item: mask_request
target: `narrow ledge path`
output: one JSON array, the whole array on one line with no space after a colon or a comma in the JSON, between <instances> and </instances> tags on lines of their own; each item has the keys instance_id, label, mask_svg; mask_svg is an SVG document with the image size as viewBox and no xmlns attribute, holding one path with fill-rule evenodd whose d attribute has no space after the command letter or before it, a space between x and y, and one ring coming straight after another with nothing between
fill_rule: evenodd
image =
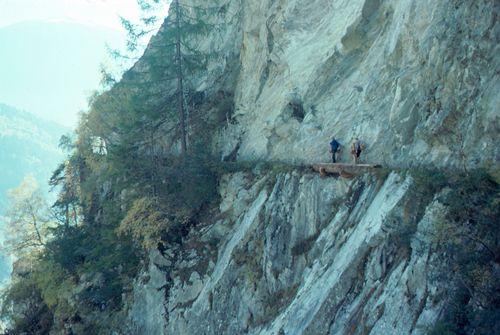
<instances>
[{"instance_id":1,"label":"narrow ledge path","mask_svg":"<svg viewBox=\"0 0 500 335\"><path fill-rule=\"evenodd\" d=\"M319 172L321 176L326 176L330 174L340 175L341 177L348 178L352 178L357 175L370 172L374 170L382 168L382 165L368 164L357 164L335 163L320 163L316 164L312 164L312 170Z\"/></svg>"}]
</instances>

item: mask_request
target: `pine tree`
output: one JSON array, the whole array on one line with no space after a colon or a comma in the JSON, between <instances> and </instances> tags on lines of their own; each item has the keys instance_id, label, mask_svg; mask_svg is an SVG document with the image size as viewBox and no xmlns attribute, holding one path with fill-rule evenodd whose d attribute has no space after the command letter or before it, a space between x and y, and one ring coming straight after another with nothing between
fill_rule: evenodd
<instances>
[{"instance_id":1,"label":"pine tree","mask_svg":"<svg viewBox=\"0 0 500 335\"><path fill-rule=\"evenodd\" d=\"M223 22L225 10L220 7L203 8L184 5L181 1L175 0L170 5L169 13L156 36L152 38L140 60L109 91L94 95L89 102L90 111L83 116L79 127L78 152L84 165L99 175L99 179L113 180L113 188L118 192L133 185L138 194L154 198L167 196L169 192L178 193L179 187L171 188L179 178L177 170L190 170L186 165L202 166L202 159L207 160L206 141L211 133L206 129L215 129L214 125L220 123L216 113L205 113L217 109L214 103L222 101L219 94L209 101L203 97L204 92L196 92L199 82L204 76L208 61L220 55L199 47L207 33L216 31L221 26L212 22ZM158 20L156 16L144 17L142 27L124 20L124 25L129 31L129 50L137 49L142 38ZM98 187L100 183L96 180L80 183L80 192L91 199L93 186ZM92 201L83 201L80 210L83 218L92 218ZM105 155L93 152L92 148L96 138L105 145ZM141 7L149 9L147 3L159 4L159 0L142 0ZM179 143L181 155L172 155L172 145ZM213 176L203 176L201 172L199 178L209 179Z\"/></svg>"},{"instance_id":2,"label":"pine tree","mask_svg":"<svg viewBox=\"0 0 500 335\"><path fill-rule=\"evenodd\" d=\"M200 75L206 68L207 62L211 57L215 57L215 53L203 52L199 49L198 44L205 35L212 29L216 29L217 25L207 23L209 16L221 12L221 7L210 7L204 8L185 5L178 0L173 0L170 5L169 14L158 34L152 40L142 58L145 68L134 68L124 76L124 84L139 89L142 108L155 111L156 115L150 115L154 122L153 127L172 119L176 115L178 126L178 136L180 140L181 151L184 155L188 151L189 123L189 113L186 101L190 100L191 93L195 91L194 82L195 77ZM129 33L129 50L136 50L139 40L151 30L146 27L142 29L128 21L123 20L124 26ZM150 10L154 5L158 5L158 0L147 1L139 0L142 9ZM144 24L152 25L159 20L154 16L146 16L142 19ZM141 115L147 115L148 111L143 111Z\"/></svg>"},{"instance_id":3,"label":"pine tree","mask_svg":"<svg viewBox=\"0 0 500 335\"><path fill-rule=\"evenodd\" d=\"M184 98L183 94L184 90L183 85L183 61L181 51L181 43L180 6L178 0L174 0L173 5L175 9L175 19L176 41L176 46L177 80L177 85L178 107L178 112L180 117L181 139L181 150L184 154L187 150L187 143L186 118L184 107Z\"/></svg>"}]
</instances>

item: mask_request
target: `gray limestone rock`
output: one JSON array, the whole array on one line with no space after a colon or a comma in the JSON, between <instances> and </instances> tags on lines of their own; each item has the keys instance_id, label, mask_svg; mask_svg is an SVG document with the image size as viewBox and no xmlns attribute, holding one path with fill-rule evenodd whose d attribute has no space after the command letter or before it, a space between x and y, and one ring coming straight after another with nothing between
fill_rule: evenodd
<instances>
[{"instance_id":1,"label":"gray limestone rock","mask_svg":"<svg viewBox=\"0 0 500 335\"><path fill-rule=\"evenodd\" d=\"M439 297L440 289L429 277L434 257L429 248L432 242L429 232L443 211L442 206L436 201L430 203L419 222L415 222L416 231L406 254L404 247L391 240L391 232L396 228L393 224L413 197L413 178L393 173L386 178L367 175L351 180L324 178L307 173L290 172L277 174L273 182L254 184L251 198L245 190L252 189L251 178L242 179L242 174L227 175L221 192L229 198L221 200L235 202L234 194L243 193L247 207L238 215L214 223L213 227L224 225L229 227L219 243L219 248L212 267L207 267L204 272L191 271L185 279L175 278L167 295L158 288L165 284L161 276L147 284L136 284L132 318L153 334L361 334L420 334L436 320L443 306ZM186 259L180 259L173 268L183 269L187 267ZM209 261L195 252L197 256L189 261L203 263ZM149 275L154 275L160 270L150 265ZM227 185L236 187L229 192ZM209 235L212 228L203 232Z\"/></svg>"},{"instance_id":2,"label":"gray limestone rock","mask_svg":"<svg viewBox=\"0 0 500 335\"><path fill-rule=\"evenodd\" d=\"M227 89L234 92L235 113L214 139L213 150L223 158L301 163L329 161L328 142L333 134L345 146L340 160L349 160L348 144L356 135L367 145L361 161L382 164L389 168L428 166L460 169L474 167L497 168L500 156L497 143L499 130L499 45L498 6L494 1L428 0L258 0L245 1L185 0L188 5L226 6L226 24L199 41L200 48L221 50L225 57L209 62L209 70L197 78L198 89L212 91ZM254 172L228 174L222 178L220 186L220 216L209 226L191 236L205 242L216 241L216 248L205 253L197 252L170 265L173 272L186 272L183 276L174 278L166 294L161 288L166 282L165 271L150 265L143 275L153 278L146 284L136 281L130 316L139 334L421 334L436 321L443 307L439 283L430 279L437 257L432 251L432 230L442 217L443 207L436 199L427 204L424 215L411 224L416 228L406 245L392 238L399 227L406 207L416 195L412 178L393 172L387 177L367 175L350 180L319 177L307 172L267 173L257 167ZM225 75L235 80L221 83L216 79Z\"/></svg>"}]
</instances>

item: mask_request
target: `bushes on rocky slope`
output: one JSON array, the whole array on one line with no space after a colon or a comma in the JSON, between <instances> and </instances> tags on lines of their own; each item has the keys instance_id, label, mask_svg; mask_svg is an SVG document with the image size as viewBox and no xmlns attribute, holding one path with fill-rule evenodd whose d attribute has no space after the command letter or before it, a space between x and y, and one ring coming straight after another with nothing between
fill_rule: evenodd
<instances>
[{"instance_id":1,"label":"bushes on rocky slope","mask_svg":"<svg viewBox=\"0 0 500 335\"><path fill-rule=\"evenodd\" d=\"M432 201L436 200L443 205L443 212L439 221L433 223L432 231L426 232L432 236L433 253L438 256L435 260L434 272L429 274L432 279L442 283L447 283L444 294L446 306L439 322L428 332L433 335L438 334L493 334L500 326L500 284L497 279L500 275L500 231L498 227L500 216L500 197L498 184L490 174L482 170L462 172L426 169L415 169L402 172L410 175L413 180L411 196L402 203L402 214L388 219L394 222L389 240L399 252L409 257L418 224L425 213L427 207Z\"/></svg>"},{"instance_id":2,"label":"bushes on rocky slope","mask_svg":"<svg viewBox=\"0 0 500 335\"><path fill-rule=\"evenodd\" d=\"M481 171L473 171L466 175L454 175L449 178L449 190L443 196L442 202L447 206L447 212L444 221L439 223L435 241L443 271L437 275L453 284L448 287L449 293L449 302L442 320L437 326L434 332L445 330L453 334L494 334L500 327L500 283L498 279L500 275L500 231L498 227L500 216L500 196L498 184L488 175Z\"/></svg>"},{"instance_id":3,"label":"bushes on rocky slope","mask_svg":"<svg viewBox=\"0 0 500 335\"><path fill-rule=\"evenodd\" d=\"M167 164L158 177L166 182L157 186L155 198L149 194L148 178L143 180L143 185L132 192L118 192L120 183L112 184L102 193L102 183L110 177L104 173L91 183L95 186L84 188L94 193L81 198L94 200L98 206L81 206L92 213L93 223L83 221L75 226L62 226L54 231L54 238L47 244L47 250L34 260L32 269L15 279L6 296L3 315L11 318L14 330L49 327L62 327L66 324L94 327L103 327L106 317L117 313L122 307L123 300L140 265L142 250L162 244L172 243L179 247L190 228L194 227L205 207L217 203L216 185L218 174L205 164L195 164L190 159L178 161L177 166ZM422 171L408 171L414 179L412 197L404 206L395 229L390 239L398 249L411 249L411 240L416 229L414 225L423 217L426 205L436 198L446 209L442 222L435 222L433 249L438 256L441 271L433 274L437 280L450 282L446 294L448 304L441 320L430 333L469 334L479 330L483 333L493 333L498 319L500 304L500 288L497 281L500 256L500 233L497 228L499 215L499 185L484 172L472 171L468 174ZM249 263L245 251L234 254L235 262ZM179 176L192 179L190 183L181 185L174 182ZM293 250L297 255L307 250L309 245L299 245ZM96 200L97 189L101 191L100 199ZM86 314L94 317L86 319Z\"/></svg>"},{"instance_id":4,"label":"bushes on rocky slope","mask_svg":"<svg viewBox=\"0 0 500 335\"><path fill-rule=\"evenodd\" d=\"M174 158L164 165L158 173L158 181L155 187L155 195L142 194L143 196L133 201L126 213L118 228L118 232L122 234L128 234L143 248L148 249L162 243L180 243L191 227L196 224L196 217L200 212L213 204L218 195L217 190L218 174L202 161L185 157L183 158Z\"/></svg>"},{"instance_id":5,"label":"bushes on rocky slope","mask_svg":"<svg viewBox=\"0 0 500 335\"><path fill-rule=\"evenodd\" d=\"M33 277L29 276L18 280L13 281L10 285L9 289L2 298L4 302L1 311L3 320L9 322L10 328L4 334L47 334L52 327L53 319L53 314L44 301Z\"/></svg>"},{"instance_id":6,"label":"bushes on rocky slope","mask_svg":"<svg viewBox=\"0 0 500 335\"><path fill-rule=\"evenodd\" d=\"M497 279L500 275L500 231L498 227L500 216L500 196L498 183L486 171L476 170L463 173L420 169L407 171L413 178L413 196L404 206L404 217L396 225L390 239L400 250L411 250L411 241L416 230L416 225L422 217L428 204L435 199L444 205L444 212L441 221L435 223L435 229L430 233L433 237L433 249L438 256L436 268L441 269L430 275L436 280L449 283L445 289L447 305L442 318L430 332L430 334L493 334L499 328L500 312L500 284Z\"/></svg>"}]
</instances>

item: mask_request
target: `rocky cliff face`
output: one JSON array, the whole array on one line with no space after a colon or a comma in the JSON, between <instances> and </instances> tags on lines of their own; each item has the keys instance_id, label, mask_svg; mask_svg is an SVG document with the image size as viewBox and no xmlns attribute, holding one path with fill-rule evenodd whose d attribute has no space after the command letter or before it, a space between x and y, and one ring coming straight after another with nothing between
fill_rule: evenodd
<instances>
[{"instance_id":1,"label":"rocky cliff face","mask_svg":"<svg viewBox=\"0 0 500 335\"><path fill-rule=\"evenodd\" d=\"M217 90L221 74L236 76L235 113L213 145L223 158L233 154L237 160L276 160L297 163L326 161L329 138L334 135L345 145L356 135L368 145L363 160L393 168L422 166L447 168L498 167L499 152L495 143L498 132L498 42L497 5L494 1L328 0L265 0L261 1L230 1L226 6L233 19L223 30L211 33L201 47L224 49L225 59L212 63L207 76L199 79L199 90ZM137 280L130 308L129 333L146 334L424 334L444 311L443 283L431 275L439 267L433 247L433 234L446 209L435 194L424 201L414 179L405 173L369 174L350 180L322 178L307 171L264 172L256 169L252 172L226 175L220 186L221 201L218 214L188 236L182 251L152 251L149 265ZM213 1L189 0L194 5L211 5ZM343 159L348 159L348 150L344 150Z\"/></svg>"},{"instance_id":2,"label":"rocky cliff face","mask_svg":"<svg viewBox=\"0 0 500 335\"><path fill-rule=\"evenodd\" d=\"M279 173L276 177L238 173L227 177L222 188L221 218L189 237L183 256L174 261L169 255L152 254L150 268L138 282L131 317L135 333L170 334L421 334L434 323L442 309L439 282L429 280L434 257L429 234L442 211L440 203L432 200L426 207L425 215L413 219L417 230L406 247L391 238L391 233L398 229L412 202L414 179L393 173L386 177L367 176L355 180L325 179L306 173ZM167 278L172 278L172 284L168 284Z\"/></svg>"},{"instance_id":3,"label":"rocky cliff face","mask_svg":"<svg viewBox=\"0 0 500 335\"><path fill-rule=\"evenodd\" d=\"M240 143L239 159L274 159L299 162L324 160L325 144L333 134L346 144L355 135L368 144L367 160L384 162L393 166L427 164L444 167L470 165L492 164L498 160L498 151L494 144L495 135L498 131L498 73L498 25L496 21L498 7L494 1L363 1L333 1L317 0L306 3L288 0L270 1L242 1L239 6L231 2L231 11L239 14L238 26L231 25L223 36L232 43L225 45L238 48L240 69L236 90L236 113L234 122L223 133L223 154L227 154Z\"/></svg>"}]
</instances>

